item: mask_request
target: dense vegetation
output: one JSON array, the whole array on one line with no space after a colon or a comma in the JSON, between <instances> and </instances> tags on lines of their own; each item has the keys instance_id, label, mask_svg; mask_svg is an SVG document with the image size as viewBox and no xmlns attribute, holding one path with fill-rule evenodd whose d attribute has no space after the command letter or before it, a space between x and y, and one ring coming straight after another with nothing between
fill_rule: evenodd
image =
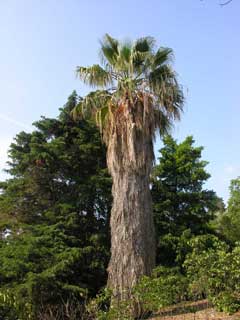
<instances>
[{"instance_id":1,"label":"dense vegetation","mask_svg":"<svg viewBox=\"0 0 240 320\"><path fill-rule=\"evenodd\" d=\"M0 206L0 318L5 320L28 319L80 319L85 317L89 319L126 319L130 317L127 303L120 309L108 311L109 295L106 291L100 293L107 280L106 269L109 261L110 251L109 216L112 202L111 191L111 180L106 169L105 150L98 131L92 123L83 120L73 121L71 112L80 99L74 91L56 119L42 118L35 123L36 130L31 133L20 132L9 148L9 179L1 183ZM202 147L195 147L193 137L188 137L180 144L170 136L165 136L159 155L159 163L154 168L151 181L157 244L157 266L151 277L143 277L134 290L134 299L144 305L146 310L155 311L164 306L182 301L207 297L218 309L231 312L240 308L240 236L240 178L231 181L229 202L225 210L222 200L212 191L204 189L204 184L210 175L206 171L207 162L203 161L201 157Z\"/></svg>"},{"instance_id":2,"label":"dense vegetation","mask_svg":"<svg viewBox=\"0 0 240 320\"><path fill-rule=\"evenodd\" d=\"M60 304L62 309L70 301L84 301L86 294L93 296L106 282L106 268L109 257L109 234L108 219L111 202L111 181L106 172L105 153L98 132L94 126L83 121L77 123L72 120L70 113L77 103L78 97L73 93L57 119L51 119L43 118L35 124L36 130L29 134L22 132L17 136L9 151L10 160L8 172L13 176L5 182L1 183L2 194L0 199L1 225L1 234L0 279L1 283L0 294L3 312L10 310L22 319L26 319L26 314L35 319L44 312L51 312L59 309Z\"/></svg>"}]
</instances>

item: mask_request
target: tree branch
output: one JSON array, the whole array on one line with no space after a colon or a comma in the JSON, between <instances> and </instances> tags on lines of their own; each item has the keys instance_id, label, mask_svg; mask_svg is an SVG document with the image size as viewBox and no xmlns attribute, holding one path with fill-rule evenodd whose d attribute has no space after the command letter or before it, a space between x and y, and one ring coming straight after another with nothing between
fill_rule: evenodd
<instances>
[{"instance_id":1,"label":"tree branch","mask_svg":"<svg viewBox=\"0 0 240 320\"><path fill-rule=\"evenodd\" d=\"M231 3L233 0L228 0L222 3L220 3L220 6L225 6ZM203 1L205 0L201 0L199 1Z\"/></svg>"},{"instance_id":2,"label":"tree branch","mask_svg":"<svg viewBox=\"0 0 240 320\"><path fill-rule=\"evenodd\" d=\"M221 6L223 6L227 5L233 1L231 0L229 0L223 3L220 3Z\"/></svg>"}]
</instances>

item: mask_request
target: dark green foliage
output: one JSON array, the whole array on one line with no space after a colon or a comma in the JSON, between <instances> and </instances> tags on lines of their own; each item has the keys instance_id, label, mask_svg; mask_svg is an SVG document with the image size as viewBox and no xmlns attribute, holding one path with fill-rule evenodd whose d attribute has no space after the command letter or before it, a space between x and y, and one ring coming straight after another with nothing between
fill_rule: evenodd
<instances>
[{"instance_id":1,"label":"dark green foliage","mask_svg":"<svg viewBox=\"0 0 240 320\"><path fill-rule=\"evenodd\" d=\"M9 151L9 167L10 179L0 183L0 230L1 234L0 249L0 318L7 320L47 318L51 312L60 319L65 319L66 312L70 312L72 320L83 318L83 307L87 298L95 296L106 283L106 268L109 257L109 215L111 204L111 180L106 171L105 150L95 126L83 120L76 122L72 120L71 112L80 98L73 92L57 119L43 118L35 123L36 129L33 133L21 132L16 138ZM156 268L152 276L143 278L135 288L134 299L142 304L147 311L155 311L162 307L187 299L195 299L206 297L220 310L232 312L240 308L239 296L240 284L239 247L233 243L239 239L240 184L238 179L232 181L230 190L231 194L226 212L219 215L215 223L209 224L216 211L223 211L224 207L221 201L213 191L205 190L203 184L210 177L205 168L207 163L201 160L202 147L195 147L193 138L189 137L179 144L168 135L164 140L164 146L161 150L160 164L155 167L152 178L152 190L157 240L157 260L163 265ZM115 319L119 317L131 319L131 303L124 302L119 310L111 307L108 311L110 294L108 292L100 295L89 303L85 314L100 319ZM230 240L231 247L219 238Z\"/></svg>"},{"instance_id":2,"label":"dark green foliage","mask_svg":"<svg viewBox=\"0 0 240 320\"><path fill-rule=\"evenodd\" d=\"M106 283L106 268L109 256L109 233L108 220L111 202L111 181L106 171L105 150L95 126L84 121L73 122L70 114L78 101L78 97L74 91L57 119L43 118L35 124L37 130L29 134L22 132L17 136L9 151L10 162L8 171L12 177L1 185L2 192L0 196L0 225L2 237L0 245L1 250L0 263L0 299L4 306L3 313L8 308L21 319L37 319L45 308L53 309L75 299L80 303L88 296L94 295Z\"/></svg>"},{"instance_id":3,"label":"dark green foliage","mask_svg":"<svg viewBox=\"0 0 240 320\"><path fill-rule=\"evenodd\" d=\"M13 177L13 179L1 184L4 194L1 200L1 211L9 213L16 216L24 222L39 222L49 218L48 210L53 206L58 208L62 204L73 205L76 209L82 213L86 212L90 215L96 214L100 217L106 217L106 212L109 207L110 200L102 196L105 190L109 191L109 180L106 175L105 151L100 141L99 135L94 126L84 121L78 122L74 122L67 111L72 110L78 101L75 92L69 99L68 103L60 114L59 119L46 119L43 116L41 120L35 123L38 130L30 134L22 132L15 138L16 142L11 145L9 153L11 161L9 162L10 168L8 171Z\"/></svg>"},{"instance_id":4,"label":"dark green foliage","mask_svg":"<svg viewBox=\"0 0 240 320\"><path fill-rule=\"evenodd\" d=\"M0 260L2 268L0 272L1 282L0 297L5 301L5 305L9 305L14 309L16 309L17 315L23 319L28 315L35 319L41 311L41 309L65 302L74 298L78 299L79 303L85 301L87 294L94 294L101 286L105 284L105 271L107 260L107 253L100 238L94 237L89 239L85 246L77 246L70 241L64 231L65 227L60 225L35 227L34 233L24 234L17 240L9 241L1 250L2 256Z\"/></svg>"},{"instance_id":5,"label":"dark green foliage","mask_svg":"<svg viewBox=\"0 0 240 320\"><path fill-rule=\"evenodd\" d=\"M207 162L201 159L202 147L195 147L193 138L189 135L183 142L178 144L171 136L167 136L163 139L164 147L160 150L159 165L155 166L153 173L152 184L152 193L154 208L155 225L158 244L158 248L157 259L159 263L170 265L175 263L176 253L176 247L178 246L179 238L186 229L192 234L203 234L210 231L208 224L213 217L216 210L223 205L221 200L216 196L215 192L203 188L204 184L210 176L205 169Z\"/></svg>"},{"instance_id":6,"label":"dark green foliage","mask_svg":"<svg viewBox=\"0 0 240 320\"><path fill-rule=\"evenodd\" d=\"M219 232L225 236L227 240L229 240L233 245L236 241L240 241L240 178L239 178L232 180L230 186L230 197L228 203L227 210L222 212L219 212L219 214L215 222L215 226Z\"/></svg>"},{"instance_id":7,"label":"dark green foliage","mask_svg":"<svg viewBox=\"0 0 240 320\"><path fill-rule=\"evenodd\" d=\"M152 193L157 226L162 233L172 233L179 236L185 229L189 229L195 234L201 233L207 229L207 224L213 216L213 211L216 210L219 199L218 199L213 191L203 190L203 185L210 176L205 169L208 162L201 160L202 147L195 147L193 138L191 136L186 138L183 142L178 144L172 137L168 136L163 139L164 146L160 151L159 164L154 168Z\"/></svg>"}]
</instances>

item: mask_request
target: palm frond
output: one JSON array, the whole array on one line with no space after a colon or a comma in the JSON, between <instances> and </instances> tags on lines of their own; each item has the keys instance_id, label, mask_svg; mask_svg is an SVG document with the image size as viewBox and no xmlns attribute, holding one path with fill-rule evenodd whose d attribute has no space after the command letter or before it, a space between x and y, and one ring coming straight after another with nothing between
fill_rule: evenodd
<instances>
[{"instance_id":1,"label":"palm frond","mask_svg":"<svg viewBox=\"0 0 240 320\"><path fill-rule=\"evenodd\" d=\"M175 72L172 69L169 65L163 65L159 67L154 69L149 75L149 84L150 88L156 96L160 97L161 98L165 94L168 87L177 85L177 81Z\"/></svg>"},{"instance_id":2,"label":"palm frond","mask_svg":"<svg viewBox=\"0 0 240 320\"><path fill-rule=\"evenodd\" d=\"M184 98L182 90L177 81L175 71L174 73L169 65L163 65L150 73L149 78L149 82L150 88L154 94L157 100L159 107L165 110L169 117L174 119L179 120L183 108Z\"/></svg>"},{"instance_id":3,"label":"palm frond","mask_svg":"<svg viewBox=\"0 0 240 320\"><path fill-rule=\"evenodd\" d=\"M164 64L171 62L173 59L173 52L171 48L164 48L162 47L158 49L153 58L153 63L152 67L155 68L156 68Z\"/></svg>"},{"instance_id":4,"label":"palm frond","mask_svg":"<svg viewBox=\"0 0 240 320\"><path fill-rule=\"evenodd\" d=\"M147 36L149 37L144 37L137 39L134 45L133 49L134 51L144 53L149 52L153 52L155 44L155 39L153 37Z\"/></svg>"},{"instance_id":5,"label":"palm frond","mask_svg":"<svg viewBox=\"0 0 240 320\"><path fill-rule=\"evenodd\" d=\"M109 105L106 105L101 108L97 110L96 115L96 124L99 128L100 133L103 134L103 130L105 126L106 122L108 118L109 112L110 109Z\"/></svg>"},{"instance_id":6,"label":"palm frond","mask_svg":"<svg viewBox=\"0 0 240 320\"><path fill-rule=\"evenodd\" d=\"M183 108L184 98L182 88L177 84L174 85L176 86L172 86L172 85L167 88L167 92L164 103L165 107L166 110L171 118L175 120L180 120L181 114L183 112Z\"/></svg>"},{"instance_id":7,"label":"palm frond","mask_svg":"<svg viewBox=\"0 0 240 320\"><path fill-rule=\"evenodd\" d=\"M89 67L85 67L79 66L76 71L77 75L84 83L93 87L99 86L102 87L113 84L113 80L110 72L107 71L103 69L100 65L96 64Z\"/></svg>"},{"instance_id":8,"label":"palm frond","mask_svg":"<svg viewBox=\"0 0 240 320\"><path fill-rule=\"evenodd\" d=\"M172 126L172 122L168 115L161 110L157 109L154 110L155 116L155 125L156 129L158 129L161 136L166 135L164 134L169 134L171 130Z\"/></svg>"},{"instance_id":9,"label":"palm frond","mask_svg":"<svg viewBox=\"0 0 240 320\"><path fill-rule=\"evenodd\" d=\"M71 114L71 115L74 120L74 121L81 120L83 117L83 112L82 105L81 101L82 103L82 99L72 110L70 114Z\"/></svg>"},{"instance_id":10,"label":"palm frond","mask_svg":"<svg viewBox=\"0 0 240 320\"><path fill-rule=\"evenodd\" d=\"M149 67L151 58L153 55L154 50L155 42L154 38L150 37L144 37L139 39L138 39L133 46L132 51L132 62L135 73L138 75L145 72Z\"/></svg>"},{"instance_id":11,"label":"palm frond","mask_svg":"<svg viewBox=\"0 0 240 320\"><path fill-rule=\"evenodd\" d=\"M98 90L89 94L83 99L79 103L72 113L82 117L94 119L102 134L104 133L104 141L107 141L112 128L112 124L116 122L123 121L123 118L118 118L118 110L123 103L134 106L142 104L144 110L142 120L142 128L150 136L154 137L155 129L159 129L161 135L169 132L172 122L179 119L183 108L184 98L182 89L177 80L177 76L171 67L171 63L173 59L173 54L172 49L164 47L155 50L155 40L151 37L145 37L138 39L133 43L125 41L121 42L106 34L101 42L101 54L103 66L95 65L86 68L82 67L77 67L77 73L81 80L88 85L106 88L106 90ZM111 88L107 87L111 84Z\"/></svg>"},{"instance_id":12,"label":"palm frond","mask_svg":"<svg viewBox=\"0 0 240 320\"><path fill-rule=\"evenodd\" d=\"M126 65L130 63L132 48L132 44L130 42L126 42L122 44L119 49L120 49L119 52L119 64L122 65L120 64Z\"/></svg>"},{"instance_id":13,"label":"palm frond","mask_svg":"<svg viewBox=\"0 0 240 320\"><path fill-rule=\"evenodd\" d=\"M108 63L111 65L115 65L117 62L118 57L119 53L119 41L113 38L108 34L105 34L104 38L103 39L100 43L101 47L100 50L100 54L102 61L104 64Z\"/></svg>"},{"instance_id":14,"label":"palm frond","mask_svg":"<svg viewBox=\"0 0 240 320\"><path fill-rule=\"evenodd\" d=\"M149 64L151 57L151 53L147 52L132 51L132 61L133 67L135 72L138 76L144 73L149 67L150 63Z\"/></svg>"},{"instance_id":15,"label":"palm frond","mask_svg":"<svg viewBox=\"0 0 240 320\"><path fill-rule=\"evenodd\" d=\"M111 101L112 96L111 95L107 90L96 90L98 91L91 92L80 101L77 106L73 109L72 114L72 115L75 119L80 118L92 119L95 120L96 114L102 107L107 105L109 101Z\"/></svg>"}]
</instances>

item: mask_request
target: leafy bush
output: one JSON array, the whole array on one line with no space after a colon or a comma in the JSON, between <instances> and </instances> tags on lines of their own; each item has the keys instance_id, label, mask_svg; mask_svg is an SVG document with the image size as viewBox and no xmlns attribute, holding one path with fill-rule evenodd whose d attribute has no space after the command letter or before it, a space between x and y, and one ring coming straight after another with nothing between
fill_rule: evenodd
<instances>
[{"instance_id":1,"label":"leafy bush","mask_svg":"<svg viewBox=\"0 0 240 320\"><path fill-rule=\"evenodd\" d=\"M132 308L139 308L143 316L157 311L161 308L168 306L181 301L186 298L186 294L188 285L187 280L180 272L178 268L169 268L160 266L153 270L153 273L151 277L144 276L134 288L131 301L123 301L116 307L110 305L110 299L111 295L108 290L103 291L101 294L97 295L96 299L91 300L87 308L89 319L110 320L120 319L123 320L132 320L131 312Z\"/></svg>"},{"instance_id":2,"label":"leafy bush","mask_svg":"<svg viewBox=\"0 0 240 320\"><path fill-rule=\"evenodd\" d=\"M134 298L142 305L145 310L157 311L161 308L174 304L181 301L185 299L187 290L187 281L185 277L181 274L178 268L169 268L160 266L153 270L153 275L150 277L143 277L136 287L134 293Z\"/></svg>"},{"instance_id":3,"label":"leafy bush","mask_svg":"<svg viewBox=\"0 0 240 320\"><path fill-rule=\"evenodd\" d=\"M240 309L240 246L235 247L233 251L231 252L226 244L214 236L206 235L193 238L190 242L190 246L192 247L192 252L188 254L184 264L188 278L190 282L189 288L192 295L197 298L204 296L210 300L219 311L226 311L224 312L232 313Z\"/></svg>"},{"instance_id":4,"label":"leafy bush","mask_svg":"<svg viewBox=\"0 0 240 320\"><path fill-rule=\"evenodd\" d=\"M125 320L133 320L131 313L132 301L122 301L116 306L111 305L111 291L106 288L100 292L96 297L96 298L90 300L86 307L86 311L84 315L84 320L96 320L94 319L103 320L114 320L118 319Z\"/></svg>"}]
</instances>

